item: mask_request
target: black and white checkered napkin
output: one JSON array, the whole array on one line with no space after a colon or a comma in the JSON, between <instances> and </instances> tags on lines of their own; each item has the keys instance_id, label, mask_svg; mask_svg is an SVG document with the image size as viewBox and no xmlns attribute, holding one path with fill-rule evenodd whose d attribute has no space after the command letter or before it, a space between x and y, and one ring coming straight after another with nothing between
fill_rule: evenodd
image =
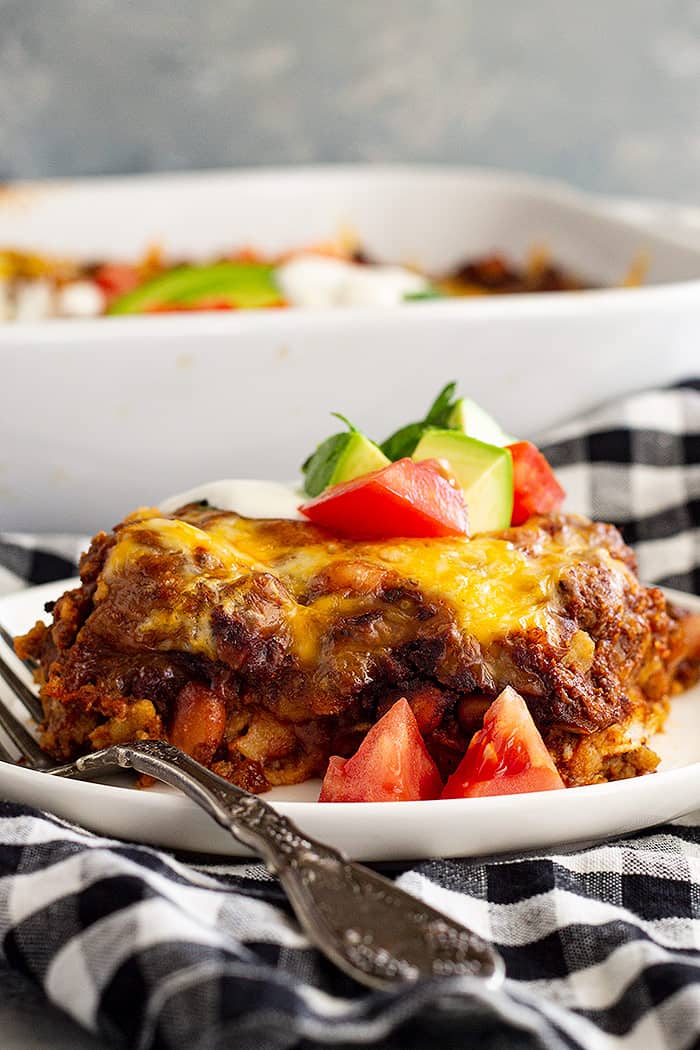
<instances>
[{"instance_id":1,"label":"black and white checkered napkin","mask_svg":"<svg viewBox=\"0 0 700 1050\"><path fill-rule=\"evenodd\" d=\"M487 994L473 979L456 984L446 1006L442 985L427 983L396 993L370 993L355 986L316 955L299 932L276 881L258 864L226 865L220 859L182 858L98 837L25 807L0 803L0 933L5 962L40 985L50 999L88 1029L121 1046L186 1050L232 1047L271 1050L294 1047L491 1048L684 1050L700 1046L700 823L691 820L588 848L479 862L438 860L392 867L401 885L473 927L502 951L509 976L502 991ZM700 382L689 382L672 389L644 393L607 406L547 436L545 448L578 509L620 524L639 555L641 577L696 592L700 589ZM4 588L71 574L77 541L64 538L40 544L16 535L0 548Z\"/></svg>"}]
</instances>

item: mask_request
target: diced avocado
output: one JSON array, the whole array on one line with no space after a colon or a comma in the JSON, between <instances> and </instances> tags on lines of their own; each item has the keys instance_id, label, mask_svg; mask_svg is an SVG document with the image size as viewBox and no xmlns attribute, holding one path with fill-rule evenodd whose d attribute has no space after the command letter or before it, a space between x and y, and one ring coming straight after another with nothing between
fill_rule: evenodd
<instances>
[{"instance_id":1,"label":"diced avocado","mask_svg":"<svg viewBox=\"0 0 700 1050\"><path fill-rule=\"evenodd\" d=\"M106 312L113 314L133 314L169 306L185 306L196 307L198 303L225 302L236 308L260 308L280 303L281 295L274 279L274 267L268 264L229 261L203 266L181 266L163 273L113 301Z\"/></svg>"},{"instance_id":2,"label":"diced avocado","mask_svg":"<svg viewBox=\"0 0 700 1050\"><path fill-rule=\"evenodd\" d=\"M462 488L469 513L470 529L472 534L506 528L510 526L513 507L513 470L511 453L506 449L483 442L454 430L431 429L424 434L413 453L413 460L438 459L447 461L451 472Z\"/></svg>"},{"instance_id":3,"label":"diced avocado","mask_svg":"<svg viewBox=\"0 0 700 1050\"><path fill-rule=\"evenodd\" d=\"M426 430L431 427L449 427L449 417L453 407L452 398L456 388L456 382L451 382L442 389L432 404L423 420L408 424L393 433L381 446L381 450L390 460L394 461L411 455Z\"/></svg>"},{"instance_id":4,"label":"diced avocado","mask_svg":"<svg viewBox=\"0 0 700 1050\"><path fill-rule=\"evenodd\" d=\"M304 491L309 497L315 497L330 486L351 480L355 478L387 466L390 462L377 445L355 428L344 417L334 413L339 418L349 427L349 431L333 435L324 441L306 461L301 469L305 476Z\"/></svg>"},{"instance_id":5,"label":"diced avocado","mask_svg":"<svg viewBox=\"0 0 700 1050\"><path fill-rule=\"evenodd\" d=\"M387 466L390 462L377 445L364 435L356 431L349 435L349 439L336 465L330 484L342 483Z\"/></svg>"},{"instance_id":6,"label":"diced avocado","mask_svg":"<svg viewBox=\"0 0 700 1050\"><path fill-rule=\"evenodd\" d=\"M457 430L484 443L500 446L504 446L515 443L517 439L504 432L496 420L474 401L469 398L461 398L454 403L446 424L448 428Z\"/></svg>"}]
</instances>

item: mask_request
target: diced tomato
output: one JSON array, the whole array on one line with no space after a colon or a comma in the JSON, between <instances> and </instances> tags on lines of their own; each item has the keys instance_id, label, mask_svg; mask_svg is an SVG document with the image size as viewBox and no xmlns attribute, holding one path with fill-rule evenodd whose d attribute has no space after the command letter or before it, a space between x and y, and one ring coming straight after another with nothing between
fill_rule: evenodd
<instances>
[{"instance_id":1,"label":"diced tomato","mask_svg":"<svg viewBox=\"0 0 700 1050\"><path fill-rule=\"evenodd\" d=\"M566 495L556 478L544 455L531 442L522 441L508 446L513 459L514 501L512 520L512 525L520 525L533 515L551 513L559 509Z\"/></svg>"},{"instance_id":2,"label":"diced tomato","mask_svg":"<svg viewBox=\"0 0 700 1050\"><path fill-rule=\"evenodd\" d=\"M392 537L432 537L458 535L468 535L468 514L462 491L447 479L440 464L433 460L417 462L405 457L381 469L327 489L317 497L301 506L300 511L313 521L339 534L357 539L370 539Z\"/></svg>"},{"instance_id":3,"label":"diced tomato","mask_svg":"<svg viewBox=\"0 0 700 1050\"><path fill-rule=\"evenodd\" d=\"M492 704L485 715L483 729L475 734L464 757L455 772L450 776L442 793L442 798L460 798L522 793L558 789L565 786L521 696L508 686Z\"/></svg>"},{"instance_id":4,"label":"diced tomato","mask_svg":"<svg viewBox=\"0 0 700 1050\"><path fill-rule=\"evenodd\" d=\"M237 309L235 304L228 300L221 299L207 302L203 302L193 307L195 310L206 311L224 311Z\"/></svg>"},{"instance_id":5,"label":"diced tomato","mask_svg":"<svg viewBox=\"0 0 700 1050\"><path fill-rule=\"evenodd\" d=\"M195 304L186 304L174 302L159 303L148 306L144 312L151 313L190 312L211 311L228 311L236 309L236 306L229 301L223 300L211 300L202 302Z\"/></svg>"},{"instance_id":6,"label":"diced tomato","mask_svg":"<svg viewBox=\"0 0 700 1050\"><path fill-rule=\"evenodd\" d=\"M133 290L144 280L136 267L127 264L111 263L106 263L97 268L93 278L103 291L108 300L115 298Z\"/></svg>"},{"instance_id":7,"label":"diced tomato","mask_svg":"<svg viewBox=\"0 0 700 1050\"><path fill-rule=\"evenodd\" d=\"M333 755L330 760L319 798L320 802L363 802L420 800L438 798L442 787L442 782L436 766L427 751L411 708L406 699L400 699L391 708L369 731L355 754L348 760Z\"/></svg>"}]
</instances>

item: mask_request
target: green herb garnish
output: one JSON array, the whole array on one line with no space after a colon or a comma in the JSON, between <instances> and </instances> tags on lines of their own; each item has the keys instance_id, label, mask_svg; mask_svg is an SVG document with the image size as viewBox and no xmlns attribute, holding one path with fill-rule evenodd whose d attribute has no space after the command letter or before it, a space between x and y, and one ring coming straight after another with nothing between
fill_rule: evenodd
<instances>
[{"instance_id":1,"label":"green herb garnish","mask_svg":"<svg viewBox=\"0 0 700 1050\"><path fill-rule=\"evenodd\" d=\"M388 461L376 444L363 434L345 417L338 413L331 413L348 427L348 431L332 435L319 445L315 451L305 462L302 467L304 478L304 492L314 498L330 486L352 480L357 477L388 465Z\"/></svg>"},{"instance_id":2,"label":"green herb garnish","mask_svg":"<svg viewBox=\"0 0 700 1050\"><path fill-rule=\"evenodd\" d=\"M432 404L423 420L409 424L396 431L380 446L383 453L390 460L395 461L404 457L411 456L424 433L431 428L450 429L450 416L456 403L453 399L456 388L456 382L451 382L442 389Z\"/></svg>"}]
</instances>

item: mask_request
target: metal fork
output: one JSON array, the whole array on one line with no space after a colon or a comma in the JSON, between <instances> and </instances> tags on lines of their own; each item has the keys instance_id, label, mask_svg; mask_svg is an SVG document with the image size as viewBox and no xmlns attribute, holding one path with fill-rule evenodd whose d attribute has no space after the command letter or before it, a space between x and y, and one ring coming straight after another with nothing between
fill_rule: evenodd
<instances>
[{"instance_id":1,"label":"metal fork","mask_svg":"<svg viewBox=\"0 0 700 1050\"><path fill-rule=\"evenodd\" d=\"M166 741L146 741L113 746L86 755L67 765L53 766L32 735L0 698L0 727L21 754L24 766L56 776L92 780L121 769L135 770L180 789L235 838L263 857L269 869L279 878L300 923L312 943L340 969L368 988L384 989L430 977L467 975L481 977L493 988L501 984L505 969L500 955L472 931L404 891L389 880L344 856L341 852L304 834L295 824L262 799L227 782ZM43 717L37 696L0 652L0 675L34 721ZM0 761L15 762L17 757L0 741ZM0 625L0 637L10 645L10 636Z\"/></svg>"}]
</instances>

